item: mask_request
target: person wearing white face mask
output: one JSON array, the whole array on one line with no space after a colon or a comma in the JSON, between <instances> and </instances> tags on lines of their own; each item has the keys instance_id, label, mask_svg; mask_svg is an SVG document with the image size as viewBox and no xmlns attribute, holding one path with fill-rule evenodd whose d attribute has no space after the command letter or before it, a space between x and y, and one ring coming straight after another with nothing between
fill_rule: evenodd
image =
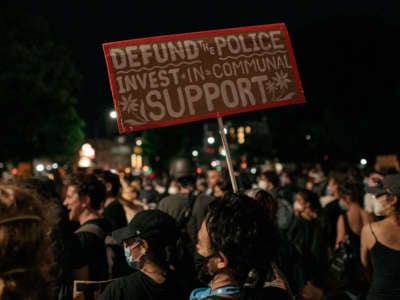
<instances>
[{"instance_id":1,"label":"person wearing white face mask","mask_svg":"<svg viewBox=\"0 0 400 300\"><path fill-rule=\"evenodd\" d=\"M375 187L367 188L366 191L375 195L376 201L374 207L374 215L385 217L384 219L365 225L362 230L361 235L361 261L367 277L370 281L370 286L366 300L385 300L400 299L400 279L399 275L400 265L400 203L399 199L400 195L400 174L392 174L384 177L381 183Z\"/></svg>"}]
</instances>

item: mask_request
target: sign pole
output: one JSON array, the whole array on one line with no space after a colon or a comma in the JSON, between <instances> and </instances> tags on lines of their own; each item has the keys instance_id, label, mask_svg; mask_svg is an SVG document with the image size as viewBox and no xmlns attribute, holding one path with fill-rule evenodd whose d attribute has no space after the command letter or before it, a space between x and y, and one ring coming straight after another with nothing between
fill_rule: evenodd
<instances>
[{"instance_id":1,"label":"sign pole","mask_svg":"<svg viewBox=\"0 0 400 300\"><path fill-rule=\"evenodd\" d=\"M219 131L222 141L222 142L226 155L227 164L228 168L233 191L235 194L238 190L237 183L235 178L233 169L232 162L228 145L226 138L222 117L218 115L218 119Z\"/></svg>"}]
</instances>

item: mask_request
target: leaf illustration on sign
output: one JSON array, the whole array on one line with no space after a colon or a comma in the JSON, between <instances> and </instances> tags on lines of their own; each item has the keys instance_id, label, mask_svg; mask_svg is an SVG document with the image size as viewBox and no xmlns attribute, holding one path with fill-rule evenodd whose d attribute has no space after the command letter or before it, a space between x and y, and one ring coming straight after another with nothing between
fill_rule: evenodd
<instances>
[{"instance_id":1,"label":"leaf illustration on sign","mask_svg":"<svg viewBox=\"0 0 400 300\"><path fill-rule=\"evenodd\" d=\"M121 96L121 110L124 112L128 113L132 112L136 112L139 105L136 98L132 99L132 95L130 94L128 94L126 98L126 96Z\"/></svg>"},{"instance_id":2,"label":"leaf illustration on sign","mask_svg":"<svg viewBox=\"0 0 400 300\"><path fill-rule=\"evenodd\" d=\"M288 78L288 73L282 71L278 72L275 72L275 76L272 77L272 79L276 82L277 86L281 89L288 89L288 83L289 83L293 81Z\"/></svg>"}]
</instances>

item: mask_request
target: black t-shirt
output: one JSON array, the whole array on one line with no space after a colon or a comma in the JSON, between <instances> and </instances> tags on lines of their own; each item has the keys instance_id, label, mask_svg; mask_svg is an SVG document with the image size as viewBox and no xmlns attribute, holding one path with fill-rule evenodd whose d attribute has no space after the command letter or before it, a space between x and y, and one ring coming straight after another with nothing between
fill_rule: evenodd
<instances>
[{"instance_id":1,"label":"black t-shirt","mask_svg":"<svg viewBox=\"0 0 400 300\"><path fill-rule=\"evenodd\" d=\"M185 299L175 277L172 273L168 275L165 282L161 284L157 283L141 271L137 271L127 276L116 279L107 286L101 295L100 300L118 300L133 299L137 300L146 299L169 299L173 300L178 299Z\"/></svg>"},{"instance_id":2,"label":"black t-shirt","mask_svg":"<svg viewBox=\"0 0 400 300\"><path fill-rule=\"evenodd\" d=\"M111 224L112 226L112 230L114 230L127 226L127 221L126 217L125 212L120 202L116 199L115 198L108 206L104 208L103 215Z\"/></svg>"},{"instance_id":3,"label":"black t-shirt","mask_svg":"<svg viewBox=\"0 0 400 300\"><path fill-rule=\"evenodd\" d=\"M99 281L108 279L108 270L106 250L104 240L95 234L91 232L79 232L75 234L77 234L82 248L82 254L81 252L82 261L89 266L89 280ZM103 218L94 219L82 224L82 226L86 224L94 224L98 226L102 229L104 233L109 233L111 230L111 225L107 220Z\"/></svg>"}]
</instances>

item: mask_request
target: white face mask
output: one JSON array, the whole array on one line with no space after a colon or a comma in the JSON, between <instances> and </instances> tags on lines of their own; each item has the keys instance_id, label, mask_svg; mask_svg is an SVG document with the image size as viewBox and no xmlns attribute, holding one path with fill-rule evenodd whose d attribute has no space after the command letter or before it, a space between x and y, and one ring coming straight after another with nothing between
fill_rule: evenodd
<instances>
[{"instance_id":1,"label":"white face mask","mask_svg":"<svg viewBox=\"0 0 400 300\"><path fill-rule=\"evenodd\" d=\"M178 189L176 187L172 186L168 188L168 194L173 195L178 193Z\"/></svg>"},{"instance_id":2,"label":"white face mask","mask_svg":"<svg viewBox=\"0 0 400 300\"><path fill-rule=\"evenodd\" d=\"M374 214L377 216L385 216L386 214L386 212L387 206L383 206L382 201L381 201L377 199L376 200L374 204Z\"/></svg>"},{"instance_id":3,"label":"white face mask","mask_svg":"<svg viewBox=\"0 0 400 300\"><path fill-rule=\"evenodd\" d=\"M294 204L294 210L301 211L303 210L303 207L299 202L295 201Z\"/></svg>"},{"instance_id":4,"label":"white face mask","mask_svg":"<svg viewBox=\"0 0 400 300\"><path fill-rule=\"evenodd\" d=\"M264 180L260 180L258 183L259 188L264 189L262 190L267 190L267 182Z\"/></svg>"}]
</instances>

